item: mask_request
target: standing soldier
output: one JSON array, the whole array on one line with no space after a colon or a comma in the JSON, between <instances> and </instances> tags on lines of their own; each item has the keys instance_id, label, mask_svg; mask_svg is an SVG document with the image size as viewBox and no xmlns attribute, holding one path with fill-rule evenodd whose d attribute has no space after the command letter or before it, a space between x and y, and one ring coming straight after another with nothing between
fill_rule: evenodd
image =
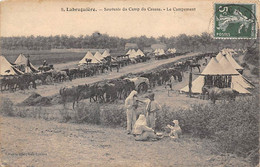
<instances>
[{"instance_id":1,"label":"standing soldier","mask_svg":"<svg viewBox=\"0 0 260 167\"><path fill-rule=\"evenodd\" d=\"M147 97L148 97L146 109L146 118L148 127L153 128L151 129L155 130L156 112L157 112L162 109L158 102L154 99L155 95L154 93L150 93Z\"/></svg>"},{"instance_id":2,"label":"standing soldier","mask_svg":"<svg viewBox=\"0 0 260 167\"><path fill-rule=\"evenodd\" d=\"M126 97L125 103L127 119L127 134L131 134L132 131L135 123L136 121L136 110L138 106L137 97L137 91L133 90L127 98Z\"/></svg>"}]
</instances>

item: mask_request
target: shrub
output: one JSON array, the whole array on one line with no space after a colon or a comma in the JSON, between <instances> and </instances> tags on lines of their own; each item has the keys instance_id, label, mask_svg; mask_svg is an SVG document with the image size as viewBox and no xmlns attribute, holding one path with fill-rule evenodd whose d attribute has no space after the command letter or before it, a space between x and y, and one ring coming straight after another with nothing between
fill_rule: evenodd
<instances>
[{"instance_id":1,"label":"shrub","mask_svg":"<svg viewBox=\"0 0 260 167\"><path fill-rule=\"evenodd\" d=\"M14 116L14 111L13 104L11 100L7 98L1 98L0 101L0 113L5 116Z\"/></svg>"},{"instance_id":2,"label":"shrub","mask_svg":"<svg viewBox=\"0 0 260 167\"><path fill-rule=\"evenodd\" d=\"M59 111L62 121L61 119L62 122L67 122L71 120L72 118L70 114L69 115L69 110L65 108L60 110Z\"/></svg>"},{"instance_id":3,"label":"shrub","mask_svg":"<svg viewBox=\"0 0 260 167\"><path fill-rule=\"evenodd\" d=\"M91 103L87 104L83 102L81 102L76 109L76 113L75 118L77 123L84 123L82 122L93 124L100 124L100 108L99 104L95 103Z\"/></svg>"},{"instance_id":4,"label":"shrub","mask_svg":"<svg viewBox=\"0 0 260 167\"><path fill-rule=\"evenodd\" d=\"M106 105L101 109L101 119L102 125L109 126L117 126L126 127L126 114L125 110L123 106L119 107L118 105L108 105L110 104Z\"/></svg>"},{"instance_id":5,"label":"shrub","mask_svg":"<svg viewBox=\"0 0 260 167\"><path fill-rule=\"evenodd\" d=\"M241 64L242 67L248 69L249 69L249 65L248 64L244 62L244 63Z\"/></svg>"},{"instance_id":6,"label":"shrub","mask_svg":"<svg viewBox=\"0 0 260 167\"><path fill-rule=\"evenodd\" d=\"M203 138L207 137L215 140L220 151L227 153L234 153L240 156L247 157L251 160L253 164L257 164L259 160L258 152L259 146L258 140L259 136L259 129L258 131L259 123L258 119L259 117L259 107L258 100L259 100L257 96L252 96L252 97L237 99L236 101L227 103L228 102L223 102L215 104L207 105L194 105L189 109L185 110L181 110L177 112L172 112L168 107L163 107L163 111L157 115L157 120L156 124L158 129L162 129L167 124L171 121L175 119L179 120L182 129L184 133L190 133L193 135Z\"/></svg>"},{"instance_id":7,"label":"shrub","mask_svg":"<svg viewBox=\"0 0 260 167\"><path fill-rule=\"evenodd\" d=\"M259 69L256 67L255 67L251 70L251 74L258 76L259 76Z\"/></svg>"}]
</instances>

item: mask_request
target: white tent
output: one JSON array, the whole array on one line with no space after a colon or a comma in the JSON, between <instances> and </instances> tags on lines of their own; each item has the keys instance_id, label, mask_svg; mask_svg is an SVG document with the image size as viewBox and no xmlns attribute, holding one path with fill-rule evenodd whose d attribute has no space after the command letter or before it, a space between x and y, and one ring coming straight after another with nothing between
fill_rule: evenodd
<instances>
[{"instance_id":1,"label":"white tent","mask_svg":"<svg viewBox=\"0 0 260 167\"><path fill-rule=\"evenodd\" d=\"M0 75L13 75L22 74L24 73L20 71L13 66L7 61L5 57L1 56L0 57Z\"/></svg>"},{"instance_id":2,"label":"white tent","mask_svg":"<svg viewBox=\"0 0 260 167\"><path fill-rule=\"evenodd\" d=\"M87 63L86 59L91 59L91 62L89 63L100 63L100 61L95 58L92 54L92 53L88 51L82 60L79 61L79 64L86 64Z\"/></svg>"},{"instance_id":3,"label":"white tent","mask_svg":"<svg viewBox=\"0 0 260 167\"><path fill-rule=\"evenodd\" d=\"M159 49L159 51L158 55L164 55L165 53L163 49Z\"/></svg>"},{"instance_id":4,"label":"white tent","mask_svg":"<svg viewBox=\"0 0 260 167\"><path fill-rule=\"evenodd\" d=\"M143 52L139 49L138 49L136 53L138 54L136 55L145 56Z\"/></svg>"},{"instance_id":5,"label":"white tent","mask_svg":"<svg viewBox=\"0 0 260 167\"><path fill-rule=\"evenodd\" d=\"M110 56L109 52L106 50L105 50L102 55L103 58Z\"/></svg>"},{"instance_id":6,"label":"white tent","mask_svg":"<svg viewBox=\"0 0 260 167\"><path fill-rule=\"evenodd\" d=\"M224 70L220 64L218 62L214 56L209 62L208 64L205 68L201 74L203 74L202 75L195 79L192 83L192 93L202 93L202 88L204 85L204 75L227 75L228 73L224 71ZM189 88L188 85L186 86L179 91L183 92L189 92Z\"/></svg>"},{"instance_id":7,"label":"white tent","mask_svg":"<svg viewBox=\"0 0 260 167\"><path fill-rule=\"evenodd\" d=\"M130 54L129 57L130 58L136 58L138 56L135 50L133 49L132 49Z\"/></svg>"},{"instance_id":8,"label":"white tent","mask_svg":"<svg viewBox=\"0 0 260 167\"><path fill-rule=\"evenodd\" d=\"M25 73L37 72L39 70L35 69L37 68L33 66L27 57L26 57L22 54L20 54L14 63L14 64L19 66L23 65L25 69Z\"/></svg>"},{"instance_id":9,"label":"white tent","mask_svg":"<svg viewBox=\"0 0 260 167\"><path fill-rule=\"evenodd\" d=\"M227 59L236 70L244 70L244 68L239 65L234 59L231 54L227 54L226 57Z\"/></svg>"},{"instance_id":10,"label":"white tent","mask_svg":"<svg viewBox=\"0 0 260 167\"><path fill-rule=\"evenodd\" d=\"M217 55L216 58L217 61L220 61L223 56L223 54L221 50Z\"/></svg>"},{"instance_id":11,"label":"white tent","mask_svg":"<svg viewBox=\"0 0 260 167\"><path fill-rule=\"evenodd\" d=\"M104 59L100 53L100 52L97 51L94 56L97 60L101 62L103 59Z\"/></svg>"},{"instance_id":12,"label":"white tent","mask_svg":"<svg viewBox=\"0 0 260 167\"><path fill-rule=\"evenodd\" d=\"M127 53L126 54L126 55L130 55L132 51L130 48Z\"/></svg>"},{"instance_id":13,"label":"white tent","mask_svg":"<svg viewBox=\"0 0 260 167\"><path fill-rule=\"evenodd\" d=\"M253 87L250 82L249 82L245 79L244 78L239 72L235 69L234 68L225 56L223 56L221 60L220 59L219 64L221 64L222 68L226 69L224 70L230 73L236 74L238 75L232 76L232 83L233 81L238 83L239 84L244 88L253 88Z\"/></svg>"},{"instance_id":14,"label":"white tent","mask_svg":"<svg viewBox=\"0 0 260 167\"><path fill-rule=\"evenodd\" d=\"M202 93L202 88L204 85L204 75L232 75L231 88L243 94L250 94L250 92L245 88L252 88L250 87L252 86L245 82L245 79L243 79L242 75L235 70L228 61L224 55L223 57L224 59L220 62L217 61L216 58L213 57L203 71L199 77L195 79L192 83L192 93ZM186 86L179 91L183 92L189 92L189 88L188 85Z\"/></svg>"}]
</instances>

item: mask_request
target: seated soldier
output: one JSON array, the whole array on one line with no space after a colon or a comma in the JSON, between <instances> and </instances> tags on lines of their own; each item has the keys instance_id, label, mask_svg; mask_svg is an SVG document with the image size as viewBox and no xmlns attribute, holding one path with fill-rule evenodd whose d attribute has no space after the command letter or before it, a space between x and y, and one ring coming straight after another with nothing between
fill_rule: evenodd
<instances>
[{"instance_id":1,"label":"seated soldier","mask_svg":"<svg viewBox=\"0 0 260 167\"><path fill-rule=\"evenodd\" d=\"M160 138L155 134L153 129L148 127L146 122L146 118L145 115L141 114L140 115L134 126L133 131L133 135L135 136L135 140L138 141L146 141L150 139L152 140L156 140Z\"/></svg>"}]
</instances>

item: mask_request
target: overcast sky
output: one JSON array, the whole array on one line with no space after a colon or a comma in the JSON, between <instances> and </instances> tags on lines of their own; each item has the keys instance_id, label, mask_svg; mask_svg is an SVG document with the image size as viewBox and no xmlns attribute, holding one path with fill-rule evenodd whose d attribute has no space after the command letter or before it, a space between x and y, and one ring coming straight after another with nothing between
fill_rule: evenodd
<instances>
[{"instance_id":1,"label":"overcast sky","mask_svg":"<svg viewBox=\"0 0 260 167\"><path fill-rule=\"evenodd\" d=\"M161 1L147 2L141 1L127 2L123 1L111 2L104 1L96 2L59 2L39 2L35 3L31 2L6 2L1 4L1 36L22 36L39 35L43 36L56 35L72 35L76 36L83 35L90 35L97 30L101 33L105 33L111 36L117 36L126 38L143 35L156 37L164 35L167 37L172 36L176 36L182 33L190 35L199 34L206 32L212 33L213 17L213 2L207 1L195 2L189 1L184 2L176 1ZM99 11L100 9L104 10L104 8L122 8L124 7L129 9L129 7L136 8L159 8L163 9L170 8L196 8L196 11L177 12L169 11L154 12L148 11L140 12L134 11L123 11L111 12ZM61 8L66 10L67 6L69 8L95 8L98 12L62 12Z\"/></svg>"}]
</instances>

